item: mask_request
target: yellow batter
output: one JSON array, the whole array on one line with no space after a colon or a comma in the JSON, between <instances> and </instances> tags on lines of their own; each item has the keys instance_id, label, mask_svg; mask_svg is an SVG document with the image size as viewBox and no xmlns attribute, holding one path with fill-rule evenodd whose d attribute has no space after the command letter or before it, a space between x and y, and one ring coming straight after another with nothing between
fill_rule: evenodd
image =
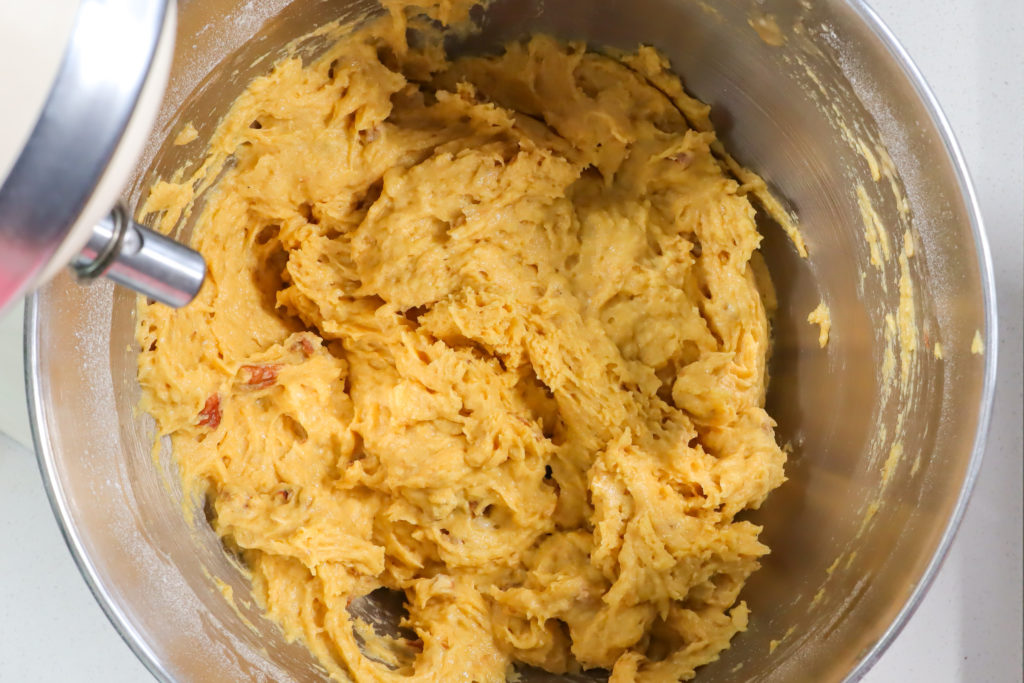
<instances>
[{"instance_id":1,"label":"yellow batter","mask_svg":"<svg viewBox=\"0 0 1024 683\"><path fill-rule=\"evenodd\" d=\"M195 303L182 311L142 304L138 333L144 406L170 438L187 487L208 497L214 529L247 561L255 593L289 638L302 638L336 679L365 681L503 681L516 661L561 673L606 666L616 682L686 680L747 626L747 608L737 594L768 548L758 541L759 526L734 519L782 483L784 458L764 406L769 330L763 298L772 301L759 259L751 193L770 201L760 180L723 156L701 103L689 98L653 49L615 59L538 35L497 57L448 60L429 39L421 49L406 46L399 11L344 39L313 64L290 58L250 85L221 125L197 177L155 186L146 209L173 226L192 198L193 187L223 173L203 209L192 241L209 263L209 279ZM373 636L345 608L380 586L404 593L412 637L359 645Z\"/></svg>"}]
</instances>

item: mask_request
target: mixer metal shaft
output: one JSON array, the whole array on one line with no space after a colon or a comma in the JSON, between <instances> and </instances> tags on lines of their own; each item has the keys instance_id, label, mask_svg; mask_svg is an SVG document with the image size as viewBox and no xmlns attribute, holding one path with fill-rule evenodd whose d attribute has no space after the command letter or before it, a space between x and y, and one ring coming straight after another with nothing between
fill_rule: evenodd
<instances>
[{"instance_id":1,"label":"mixer metal shaft","mask_svg":"<svg viewBox=\"0 0 1024 683\"><path fill-rule=\"evenodd\" d=\"M88 279L103 276L155 300L176 308L186 305L196 296L205 278L206 266L201 254L192 249L131 220L123 206L118 205L95 226L86 245L71 264L79 278Z\"/></svg>"}]
</instances>

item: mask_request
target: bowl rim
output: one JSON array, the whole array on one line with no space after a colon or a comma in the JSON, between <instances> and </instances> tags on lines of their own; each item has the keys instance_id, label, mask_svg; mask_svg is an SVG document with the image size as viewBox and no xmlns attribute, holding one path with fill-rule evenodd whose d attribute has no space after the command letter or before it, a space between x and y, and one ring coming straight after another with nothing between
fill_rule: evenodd
<instances>
[{"instance_id":1,"label":"bowl rim","mask_svg":"<svg viewBox=\"0 0 1024 683\"><path fill-rule=\"evenodd\" d=\"M913 616L943 565L963 518L980 470L987 444L996 383L998 340L997 304L993 263L980 207L965 160L950 124L926 80L906 50L876 12L863 0L839 0L845 3L881 42L912 86L939 134L954 171L958 188L967 212L975 245L985 314L983 377L977 424L971 453L956 502L930 560L911 593L891 623L844 678L847 683L860 680L882 656ZM26 299L24 319L24 363L28 410L34 447L45 490L62 535L82 576L99 605L119 635L150 673L161 682L173 680L120 605L114 600L86 552L73 520L67 496L56 474L55 455L44 436L49 430L39 367L39 293L34 293Z\"/></svg>"}]
</instances>

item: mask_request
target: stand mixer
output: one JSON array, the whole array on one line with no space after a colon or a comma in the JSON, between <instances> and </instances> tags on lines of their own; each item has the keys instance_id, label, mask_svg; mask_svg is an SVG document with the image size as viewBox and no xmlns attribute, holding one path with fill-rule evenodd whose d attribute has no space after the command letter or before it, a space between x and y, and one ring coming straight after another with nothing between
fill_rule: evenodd
<instances>
[{"instance_id":1,"label":"stand mixer","mask_svg":"<svg viewBox=\"0 0 1024 683\"><path fill-rule=\"evenodd\" d=\"M133 221L128 208L118 203L119 195L132 170L155 119L171 67L176 11L174 0L34 0L28 3L0 3L0 91L5 95L0 114L0 309L49 280L63 267L70 266L82 282L102 276L177 308L191 302L205 278L205 264L199 253Z\"/></svg>"},{"instance_id":2,"label":"stand mixer","mask_svg":"<svg viewBox=\"0 0 1024 683\"><path fill-rule=\"evenodd\" d=\"M862 0L771 0L779 27L801 26L782 46L769 44L750 26L750 2L697 3L674 0L493 0L478 45L482 52L524 33L538 32L631 50L640 42L664 49L695 95L710 98L725 117L729 146L793 202L808 229L812 258L802 262L774 230L764 246L779 297L770 397L783 441L795 444L788 482L758 514L772 551L748 588L753 615L747 634L701 675L703 681L858 680L897 635L935 576L964 510L980 464L993 397L997 341L994 279L978 206L958 148L934 98L898 43ZM204 521L202 503L193 507L198 525L187 522L174 457L153 458L153 425L139 411L135 302L125 292L61 282L26 304L26 361L30 415L46 491L81 573L119 633L157 679L182 681L319 680L321 671L301 643L289 643L249 597L252 585ZM34 0L0 2L0 185L0 304L72 262L104 219L114 232L122 218L106 219L132 166L147 168L146 177L165 177L181 166L186 148L143 149L142 142L163 83L172 27L167 0ZM179 0L176 18L183 29L160 118L212 125L250 79L268 68L263 58L329 21L358 17L371 3L364 0ZM864 185L893 244L902 244L901 216L912 213L916 254L908 263L919 325L947 350L943 359L922 345L914 360L920 382L907 383L910 402L897 381L890 401L882 365L890 313L901 266L871 267L856 184ZM77 123L68 137L76 146L108 139L107 156L91 158L56 145L45 159L22 152L42 115L66 47L79 37L77 7L110 14L84 27L98 28L100 63L85 85L104 79L88 125ZM862 148L848 144L851 129L884 146L892 175L877 183ZM29 199L10 194L11 168L26 157L43 167ZM824 299L831 307L834 335L825 350L805 316ZM62 222L18 223L73 196L77 198ZM89 183L57 187L55 175L83 167L93 164ZM46 80L34 110L12 124L40 80ZM903 456L887 468L894 433L904 428ZM30 239L37 224L53 230L44 249ZM45 66L39 53L52 51L52 74L28 78ZM970 353L971 338L984 333L984 355ZM8 213L6 201L13 196L23 214Z\"/></svg>"}]
</instances>

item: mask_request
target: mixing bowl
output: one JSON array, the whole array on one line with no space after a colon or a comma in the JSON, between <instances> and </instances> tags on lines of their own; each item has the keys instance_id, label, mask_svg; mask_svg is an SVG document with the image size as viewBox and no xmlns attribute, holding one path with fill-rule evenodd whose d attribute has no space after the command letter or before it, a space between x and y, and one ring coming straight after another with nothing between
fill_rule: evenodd
<instances>
[{"instance_id":1,"label":"mixing bowl","mask_svg":"<svg viewBox=\"0 0 1024 683\"><path fill-rule=\"evenodd\" d=\"M995 371L995 309L990 261L975 199L950 130L920 76L878 18L861 2L637 0L496 0L482 15L482 32L452 45L452 50L495 50L502 42L537 30L628 50L644 42L663 50L692 93L710 104L719 133L738 160L759 172L800 220L810 255L804 260L777 226L765 221L763 250L779 291L768 408L778 421L778 438L792 449L785 483L751 519L765 526L762 538L773 550L743 592L752 612L750 627L717 662L700 671L702 681L857 679L893 640L936 573L964 509L983 451ZM40 463L55 511L82 573L125 641L159 679L310 681L322 673L303 645L287 643L251 600L243 573L202 520L202 501L183 500L168 448L153 453L153 421L137 412L133 296L102 283L83 289L62 278L40 291L28 304L26 349L31 412ZM125 199L135 207L152 181L196 160L219 118L251 77L267 70L288 42L333 19L358 16L373 5L317 0L188 0L180 4L173 72L158 124ZM806 315L823 300L831 309L832 335L824 349ZM187 120L195 124L201 139L184 147L168 142ZM312 37L296 46L307 57L324 46ZM388 604L370 602L367 612L386 620ZM549 680L545 673L527 672L526 680Z\"/></svg>"}]
</instances>

